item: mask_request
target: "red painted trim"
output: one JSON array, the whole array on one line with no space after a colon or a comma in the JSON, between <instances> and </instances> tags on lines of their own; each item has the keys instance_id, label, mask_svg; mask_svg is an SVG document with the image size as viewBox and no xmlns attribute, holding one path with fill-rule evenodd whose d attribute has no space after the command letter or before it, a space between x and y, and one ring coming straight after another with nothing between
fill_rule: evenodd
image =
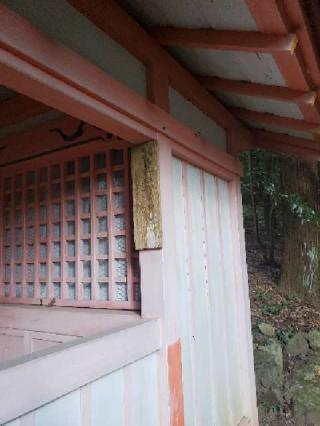
<instances>
[{"instance_id":1,"label":"red painted trim","mask_svg":"<svg viewBox=\"0 0 320 426\"><path fill-rule=\"evenodd\" d=\"M214 164L209 160L207 158L196 155L188 150L179 145L175 143L172 143L172 155L180 159L204 170L218 177L228 181L233 179L235 175L227 170L221 166ZM238 176L242 174L240 170ZM238 161L235 156L235 162Z\"/></svg>"},{"instance_id":2,"label":"red painted trim","mask_svg":"<svg viewBox=\"0 0 320 426\"><path fill-rule=\"evenodd\" d=\"M135 21L113 0L91 0L89 4L87 0L68 0L69 3L107 34L124 47L135 56L145 63L163 67L169 75L170 84L185 97L211 118L226 129L233 128L237 131L239 136L238 143L251 140L250 132L235 119L220 102L201 86L193 75L183 67L170 55Z\"/></svg>"},{"instance_id":3,"label":"red painted trim","mask_svg":"<svg viewBox=\"0 0 320 426\"><path fill-rule=\"evenodd\" d=\"M45 123L8 137L0 140L0 147L6 147L1 150L0 165L1 166L5 164L42 154L58 149L67 148L70 144L88 140L99 139L104 140L105 138L106 132L98 129L90 125L85 125L83 128L83 135L71 143L64 141L58 133L49 131L49 129L60 128L65 134L72 134L79 127L79 120L68 116L52 120Z\"/></svg>"},{"instance_id":4,"label":"red painted trim","mask_svg":"<svg viewBox=\"0 0 320 426\"><path fill-rule=\"evenodd\" d=\"M282 152L286 154L293 155L301 156L311 160L315 160L320 159L320 146L318 142L286 135L266 131L262 130L254 130L254 134L256 139L256 144L257 146L268 150L272 150L276 152Z\"/></svg>"},{"instance_id":5,"label":"red painted trim","mask_svg":"<svg viewBox=\"0 0 320 426\"><path fill-rule=\"evenodd\" d=\"M198 79L208 90L225 92L230 93L235 93L241 95L258 97L296 103L300 105L314 105L317 95L317 91L308 91L294 90L286 87L265 85L256 83L251 83L243 81L229 80L208 76L199 76Z\"/></svg>"},{"instance_id":6,"label":"red painted trim","mask_svg":"<svg viewBox=\"0 0 320 426\"><path fill-rule=\"evenodd\" d=\"M15 96L0 102L0 127L4 127L9 126L28 119L46 112L51 109L47 106L22 95L15 95Z\"/></svg>"},{"instance_id":7,"label":"red painted trim","mask_svg":"<svg viewBox=\"0 0 320 426\"><path fill-rule=\"evenodd\" d=\"M310 40L307 40L306 31L302 26L306 24L299 18L299 26L291 17L297 13L291 11L292 8L297 9L298 0L281 2L277 0L270 0L263 2L256 0L245 0L256 22L259 31L266 32L276 32L280 34L287 34L293 29L298 29L297 34L299 43L295 53L291 58L282 56L277 53L273 55L281 73L287 84L291 89L307 91L314 88L315 82L314 77L309 73L308 69L314 60L309 60L308 66L305 65L306 53L308 51L310 56ZM314 109L307 106L300 106L301 111L307 121L320 121L319 107L316 103Z\"/></svg>"},{"instance_id":8,"label":"red painted trim","mask_svg":"<svg viewBox=\"0 0 320 426\"><path fill-rule=\"evenodd\" d=\"M54 304L58 306L74 306L119 309L138 309L140 304L135 298L133 287L140 282L132 267L134 255L130 237L131 229L131 206L129 202L129 172L128 143L113 139L114 144L98 141L59 151L43 157L2 168L1 173L1 182L9 177L11 181L11 187L7 188L2 184L2 195L11 196L11 203L2 205L3 213L11 214L11 221L3 228L12 235L9 241L0 238L1 246L11 246L10 268L21 265L22 272L17 276L12 275L10 280L4 276L0 280L0 284L8 283L10 292L8 296L1 291L0 302L5 303L34 304L49 304L55 298ZM24 175L20 203L15 200L16 189L14 185L14 178L18 173ZM46 257L41 257L38 250L28 257L26 253L29 243L35 249L41 243L46 244ZM124 159L120 164L112 164L112 148L122 150ZM34 197L31 201L27 196L27 192L38 193L40 187L45 189L47 196L44 201ZM109 244L109 250L105 252L98 252L98 238L106 238ZM121 284L125 285L127 290L127 300L118 299L116 288ZM108 284L108 299L103 301L99 296L99 284ZM96 166L95 157L96 153L104 153L106 161L105 166ZM97 217L104 217L108 222L107 231L98 229ZM74 171L69 177L65 173L65 161L74 161ZM114 171L123 171L123 183L115 187ZM107 273L99 273L96 264L100 261L108 261ZM80 164L83 157L90 158L90 170L81 170ZM67 221L72 221L77 230L71 235L66 233ZM73 214L64 212L66 200L74 202ZM67 273L67 262L76 262L74 273L69 277ZM72 282L76 289L74 298L69 298L67 284ZM126 238L124 251L116 244L116 238L121 236ZM69 254L67 248L67 240L75 243L75 254ZM28 274L28 264L33 265L34 271L39 269L37 282L33 274ZM27 171L33 171L36 177L32 184L26 180ZM82 223L85 218L91 222L91 228L84 233ZM45 166L48 179L40 180L39 170ZM68 194L65 184L71 181L74 185L74 193ZM107 200L107 208L100 208L98 198L102 196ZM56 256L51 245L57 241L60 245L60 252ZM88 241L91 247L87 253L82 250L83 241ZM82 179L90 179L90 186L84 191L82 184ZM116 225L117 214L122 216L124 223L123 227ZM34 289L32 296L28 297L27 286L31 281ZM82 205L84 198L90 202L90 209L84 211ZM59 165L59 177L52 176L51 169ZM126 261L126 266L120 270L115 267L118 261ZM90 284L90 296L86 299L83 287ZM42 281L46 283L46 295L41 295L40 289ZM13 250L23 245L22 256L17 256ZM5 270L5 266L9 263L7 258L3 256L1 272ZM84 266L85 261L90 262L90 273L85 273ZM59 185L60 194L53 194L52 185ZM101 189L98 179L101 174L105 179L105 184ZM59 275L55 275L54 262L58 262L60 267ZM60 290L60 296L55 295L54 283L58 283ZM40 263L46 264L46 273L41 276ZM42 224L46 227L45 235L41 235L38 230ZM122 194L122 200L119 205L116 200L116 194ZM17 282L22 284L21 294L17 293ZM21 223L16 220L16 212L21 212ZM53 206L59 204L59 211L55 216ZM45 218L40 215L41 207L46 209ZM54 232L54 227L57 223L60 229L58 234ZM30 237L27 232L30 225L34 230ZM30 135L24 142L34 140ZM19 229L20 238L15 235ZM34 213L29 217L29 209ZM96 134L99 130L93 129Z\"/></svg>"},{"instance_id":9,"label":"red painted trim","mask_svg":"<svg viewBox=\"0 0 320 426\"><path fill-rule=\"evenodd\" d=\"M168 46L176 46L188 48L205 48L219 50L241 51L259 53L266 53L285 52L293 54L297 43L297 38L295 34L283 35L261 33L257 32L241 31L222 31L210 29L194 29L180 28L158 27L150 29L150 33L154 36L161 45Z\"/></svg>"},{"instance_id":10,"label":"red painted trim","mask_svg":"<svg viewBox=\"0 0 320 426\"><path fill-rule=\"evenodd\" d=\"M284 12L279 6L277 0L269 0L266 2L262 2L258 0L246 0L246 3L257 24L258 30L264 33L268 33L273 32L279 34L286 34L290 33L288 24L285 20L284 16ZM296 50L296 54L291 56L287 55L285 56L278 53L274 53L274 58L278 66L280 71L290 88L298 90L309 90L309 80L303 63L299 54L297 54L299 47Z\"/></svg>"},{"instance_id":11,"label":"red painted trim","mask_svg":"<svg viewBox=\"0 0 320 426\"><path fill-rule=\"evenodd\" d=\"M114 133L131 142L141 142L149 139L156 139L158 134L161 134L203 156L204 149L215 163L215 157L222 159L224 167L233 171L234 163L232 157L217 147L197 137L192 130L179 122L163 110L124 86L75 53L56 44L45 37L25 20L0 5L0 22L3 26L0 34L0 78L1 83L22 93L107 131ZM240 146L243 136L237 120L231 119L237 124L236 129L238 133L238 142ZM211 105L213 98L203 89ZM24 37L17 37L17 33L23 33ZM14 51L15 54L9 53L7 49ZM246 143L250 138L244 137ZM54 54L50 53L54 47ZM5 44L6 49L1 48ZM197 86L201 87L197 81ZM68 66L72 63L73 67Z\"/></svg>"},{"instance_id":12,"label":"red painted trim","mask_svg":"<svg viewBox=\"0 0 320 426\"><path fill-rule=\"evenodd\" d=\"M262 123L274 125L285 128L299 131L310 132L319 135L320 133L320 124L307 122L303 120L295 119L287 117L279 116L269 113L255 111L238 108L231 108L231 111L240 119L245 121L247 120Z\"/></svg>"},{"instance_id":13,"label":"red painted trim","mask_svg":"<svg viewBox=\"0 0 320 426\"><path fill-rule=\"evenodd\" d=\"M303 9L303 2L296 0L283 0L283 5L291 28L297 28L297 33L299 40L299 44L301 47L302 56L314 84L318 87L320 86L320 60L317 47L312 35L310 28L310 25Z\"/></svg>"},{"instance_id":14,"label":"red painted trim","mask_svg":"<svg viewBox=\"0 0 320 426\"><path fill-rule=\"evenodd\" d=\"M170 111L169 98L169 81L168 74L165 69L160 66L153 65L149 65L146 70L147 74L146 76L147 80L147 88L148 98L151 102L168 112Z\"/></svg>"},{"instance_id":15,"label":"red painted trim","mask_svg":"<svg viewBox=\"0 0 320 426\"><path fill-rule=\"evenodd\" d=\"M184 426L184 403L182 379L182 372L181 349L181 343L179 339L178 341L168 347L168 374L170 397L169 395L170 413L170 426Z\"/></svg>"}]
</instances>

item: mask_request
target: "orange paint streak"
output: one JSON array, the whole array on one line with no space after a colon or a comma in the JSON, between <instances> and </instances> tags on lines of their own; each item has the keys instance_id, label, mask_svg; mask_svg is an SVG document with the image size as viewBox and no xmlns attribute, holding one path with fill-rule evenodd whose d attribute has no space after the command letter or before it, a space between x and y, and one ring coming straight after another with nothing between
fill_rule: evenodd
<instances>
[{"instance_id":1,"label":"orange paint streak","mask_svg":"<svg viewBox=\"0 0 320 426\"><path fill-rule=\"evenodd\" d=\"M170 426L184 426L184 403L183 399L182 376L181 351L181 343L179 339L177 342L173 344L168 347L168 373L170 396L169 402L170 404Z\"/></svg>"}]
</instances>

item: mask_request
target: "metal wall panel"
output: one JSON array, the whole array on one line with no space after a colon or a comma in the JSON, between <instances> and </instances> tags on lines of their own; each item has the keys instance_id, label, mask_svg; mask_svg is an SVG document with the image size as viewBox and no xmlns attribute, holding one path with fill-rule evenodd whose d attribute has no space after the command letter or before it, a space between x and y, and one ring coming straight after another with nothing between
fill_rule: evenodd
<instances>
[{"instance_id":1,"label":"metal wall panel","mask_svg":"<svg viewBox=\"0 0 320 426\"><path fill-rule=\"evenodd\" d=\"M182 362L186 425L201 426L217 426L238 424L243 416L253 417L242 393L251 393L248 382L243 379L249 376L249 365L245 358L247 351L246 344L241 341L243 326L246 321L246 312L242 312L242 278L237 279L237 263L241 260L234 257L241 251L237 244L233 222L235 213L231 208L232 196L230 184L181 161L174 158L173 163L174 191L174 212L176 231L177 277L180 297L178 309L181 321Z\"/></svg>"}]
</instances>

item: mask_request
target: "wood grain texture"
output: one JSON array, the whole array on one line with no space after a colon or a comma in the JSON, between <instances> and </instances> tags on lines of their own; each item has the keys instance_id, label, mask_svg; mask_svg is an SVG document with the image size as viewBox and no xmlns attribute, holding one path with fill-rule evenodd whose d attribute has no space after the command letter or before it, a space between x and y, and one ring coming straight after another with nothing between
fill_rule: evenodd
<instances>
[{"instance_id":1,"label":"wood grain texture","mask_svg":"<svg viewBox=\"0 0 320 426\"><path fill-rule=\"evenodd\" d=\"M134 147L131 152L131 166L133 199L134 233L135 248L138 250L162 248L162 230L161 219L160 196L159 159L159 149L158 142L152 141L138 147Z\"/></svg>"}]
</instances>

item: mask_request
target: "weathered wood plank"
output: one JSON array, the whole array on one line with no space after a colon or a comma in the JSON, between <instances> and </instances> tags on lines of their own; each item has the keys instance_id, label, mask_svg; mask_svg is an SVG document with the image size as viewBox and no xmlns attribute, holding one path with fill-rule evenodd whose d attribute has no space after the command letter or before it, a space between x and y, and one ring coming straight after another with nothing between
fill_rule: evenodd
<instances>
[{"instance_id":1,"label":"weathered wood plank","mask_svg":"<svg viewBox=\"0 0 320 426\"><path fill-rule=\"evenodd\" d=\"M162 248L162 230L161 217L160 194L159 159L159 147L157 141L152 141L145 144L132 148L131 165L132 180L133 202L134 234L135 247L137 250Z\"/></svg>"}]
</instances>

